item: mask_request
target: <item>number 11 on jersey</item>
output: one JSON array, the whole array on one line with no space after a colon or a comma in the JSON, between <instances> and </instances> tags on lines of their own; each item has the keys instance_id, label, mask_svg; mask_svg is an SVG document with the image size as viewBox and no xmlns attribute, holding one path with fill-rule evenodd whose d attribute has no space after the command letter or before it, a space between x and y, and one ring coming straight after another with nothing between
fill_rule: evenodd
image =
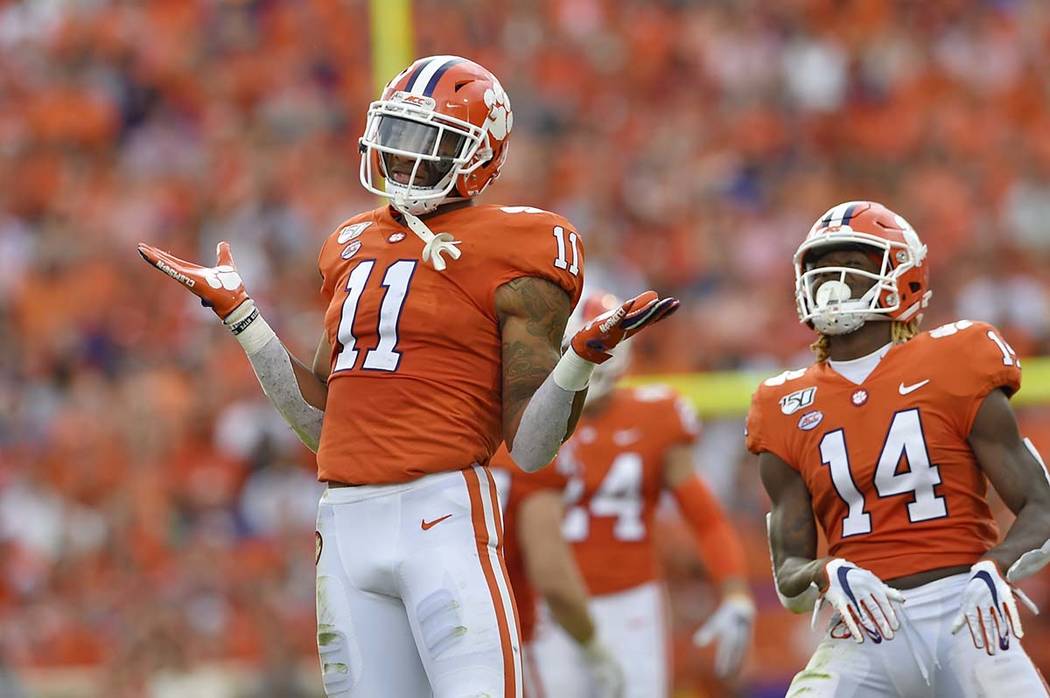
<instances>
[{"instance_id":1,"label":"number 11 on jersey","mask_svg":"<svg viewBox=\"0 0 1050 698\"><path fill-rule=\"evenodd\" d=\"M378 341L375 347L367 351L361 368L365 370L396 371L402 355L396 349L398 342L399 321L416 265L416 260L399 260L387 267L381 284L386 290L380 308L377 331ZM342 348L337 356L333 371L352 370L357 362L359 351L356 346L357 339L354 333L354 326L359 302L375 265L375 260L362 260L351 272L347 281L347 296L343 304L337 338Z\"/></svg>"},{"instance_id":2,"label":"number 11 on jersey","mask_svg":"<svg viewBox=\"0 0 1050 698\"><path fill-rule=\"evenodd\" d=\"M577 233L572 231L568 232L568 245L571 249L571 262L566 258L567 249L565 237L565 229L561 226L555 226L553 232L557 245L557 256L554 262L554 266L559 269L566 270L571 274L575 276L579 274L579 256L577 243L578 239Z\"/></svg>"}]
</instances>

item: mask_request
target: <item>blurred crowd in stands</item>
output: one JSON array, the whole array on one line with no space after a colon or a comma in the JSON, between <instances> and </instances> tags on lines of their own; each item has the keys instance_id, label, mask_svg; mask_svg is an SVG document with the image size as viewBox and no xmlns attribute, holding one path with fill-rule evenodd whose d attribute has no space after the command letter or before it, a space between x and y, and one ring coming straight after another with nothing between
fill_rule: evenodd
<instances>
[{"instance_id":1,"label":"blurred crowd in stands","mask_svg":"<svg viewBox=\"0 0 1050 698\"><path fill-rule=\"evenodd\" d=\"M253 669L259 696L295 697L295 664L314 658L312 532L317 494L312 460L266 403L239 348L209 313L147 268L134 252L140 239L208 264L218 240L229 239L249 291L293 350L310 357L322 327L316 258L320 242L340 221L377 203L358 186L358 142L373 85L367 1L361 0L29 0L0 5L0 666L17 675L59 666L98 666L98 696L163 695L165 681L203 662L236 660ZM929 245L934 296L926 327L962 317L995 322L1022 355L1050 354L1050 6L1041 0L704 0L420 0L414 3L416 55L460 53L500 75L516 113L508 166L484 200L554 209L575 222L585 239L589 283L626 294L649 286L681 297L684 310L635 348L637 371L666 372L801 365L811 336L794 316L791 254L818 214L843 199L879 199L909 219ZM761 522L766 502L735 436L704 463L748 539L754 587L762 606L756 657L736 687L744 695L773 695L804 662L815 637L775 604ZM689 634L715 601L671 523L668 556L683 635L676 644L680 695L731 695L709 676L710 657L688 647ZM1044 671L1050 669L1050 625L1030 618L1029 651ZM1050 451L1046 410L1028 409L1023 416L1037 442ZM1029 593L1050 608L1050 583L1035 579Z\"/></svg>"}]
</instances>

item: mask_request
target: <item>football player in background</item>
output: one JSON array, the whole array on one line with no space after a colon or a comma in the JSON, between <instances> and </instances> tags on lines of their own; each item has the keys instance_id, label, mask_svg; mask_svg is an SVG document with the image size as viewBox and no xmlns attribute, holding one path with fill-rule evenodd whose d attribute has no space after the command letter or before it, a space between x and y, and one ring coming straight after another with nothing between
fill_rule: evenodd
<instances>
[{"instance_id":1,"label":"football player in background","mask_svg":"<svg viewBox=\"0 0 1050 698\"><path fill-rule=\"evenodd\" d=\"M763 383L755 393L748 418L747 447L759 456L760 475L772 502L770 536L776 586L785 605L799 612L826 602L837 611L808 666L794 678L788 696L911 697L1046 696L1046 685L1019 643L1023 630L1012 583L1045 566L1050 545L1050 483L1031 441L1021 438L1008 398L1020 388L1020 361L998 330L984 323L960 321L921 334L918 327L929 298L927 248L906 220L876 202L841 203L819 218L794 256L799 317L819 333L816 362L806 370L789 371ZM988 480L1017 518L1002 539L985 497ZM828 556L817 558L816 518L828 540Z\"/></svg>"},{"instance_id":2,"label":"football player in background","mask_svg":"<svg viewBox=\"0 0 1050 698\"><path fill-rule=\"evenodd\" d=\"M529 474L514 467L504 445L493 457L492 470L504 511L506 565L519 610L519 623L525 648L526 698L545 698L537 664L529 648L535 638L537 601L542 599L551 617L572 641L583 672L582 684L590 689L584 695L588 698L623 698L625 668L602 642L589 606L589 595L572 550L561 531L564 512L562 497L563 479L550 467Z\"/></svg>"},{"instance_id":3,"label":"football player in background","mask_svg":"<svg viewBox=\"0 0 1050 698\"><path fill-rule=\"evenodd\" d=\"M626 696L637 698L668 695L671 662L666 597L653 532L654 520L662 492L670 492L695 535L700 555L720 589L722 602L711 618L693 637L700 646L717 640L716 672L726 678L738 671L750 642L754 606L747 588L743 547L715 500L697 474L692 453L699 429L692 407L667 387L619 388L615 385L629 365L629 344L620 343L610 360L594 372L578 430L560 450L552 468L535 474L516 475L511 482L511 507L523 512L527 506L553 506L532 501L543 494L561 496L563 510L562 531L573 550L590 602L600 648L607 648L626 673ZM546 696L587 696L593 660L546 592L540 594L547 600L528 651ZM518 524L524 567L527 572L545 539ZM616 308L620 302L607 294L597 294L583 303L583 317ZM527 580L535 587L551 584L534 573ZM529 594L516 588L524 616Z\"/></svg>"},{"instance_id":4,"label":"football player in background","mask_svg":"<svg viewBox=\"0 0 1050 698\"><path fill-rule=\"evenodd\" d=\"M149 263L178 280L211 306L243 346L267 396L307 446L317 452L318 478L328 484L319 506L317 540L317 639L326 694L359 698L434 696L522 696L522 670L516 614L501 551L502 523L487 462L504 439L516 464L529 471L547 465L574 426L591 372L620 340L675 311L678 301L645 293L580 331L566 354L559 352L565 324L579 296L583 277L582 244L572 225L558 215L533 208L472 205L474 200L498 175L506 157L513 117L508 97L494 75L480 65L453 55L421 58L396 76L369 109L362 145L361 183L390 204L345 220L323 243L318 261L326 310L324 330L311 366L291 356L248 297L226 243L218 244L218 267L203 268L141 243L138 250Z\"/></svg>"}]
</instances>

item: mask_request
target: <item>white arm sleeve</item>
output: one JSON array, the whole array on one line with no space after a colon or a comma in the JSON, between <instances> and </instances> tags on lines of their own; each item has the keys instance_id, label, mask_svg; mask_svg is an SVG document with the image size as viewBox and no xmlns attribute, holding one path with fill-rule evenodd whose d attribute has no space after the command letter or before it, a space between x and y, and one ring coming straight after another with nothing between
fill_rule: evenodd
<instances>
[{"instance_id":1,"label":"white arm sleeve","mask_svg":"<svg viewBox=\"0 0 1050 698\"><path fill-rule=\"evenodd\" d=\"M573 401L577 392L586 388L595 364L581 358L570 348L530 399L522 415L517 432L509 449L510 456L518 466L527 472L534 472L552 462L565 437L571 414Z\"/></svg>"},{"instance_id":2,"label":"white arm sleeve","mask_svg":"<svg viewBox=\"0 0 1050 698\"><path fill-rule=\"evenodd\" d=\"M324 412L306 402L299 387L288 352L267 322L261 317L253 301L249 300L241 304L224 322L229 327L244 350L262 388L267 397L303 443L314 453L318 449Z\"/></svg>"}]
</instances>

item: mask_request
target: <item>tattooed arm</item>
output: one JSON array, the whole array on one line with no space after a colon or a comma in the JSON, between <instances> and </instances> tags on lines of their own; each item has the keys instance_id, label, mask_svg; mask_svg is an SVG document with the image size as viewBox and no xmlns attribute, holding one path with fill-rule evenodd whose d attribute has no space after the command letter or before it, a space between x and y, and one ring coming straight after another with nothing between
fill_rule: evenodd
<instances>
[{"instance_id":1,"label":"tattooed arm","mask_svg":"<svg viewBox=\"0 0 1050 698\"><path fill-rule=\"evenodd\" d=\"M763 452L759 457L759 466L762 482L772 502L772 510L769 522L770 544L777 587L782 595L789 598L799 596L809 589L811 583L821 586L823 571L830 558L816 559L817 549L817 534L811 504L810 494L800 474L780 458L769 452Z\"/></svg>"},{"instance_id":2,"label":"tattooed arm","mask_svg":"<svg viewBox=\"0 0 1050 698\"><path fill-rule=\"evenodd\" d=\"M581 412L586 389L575 392L566 391L556 385L550 376L561 355L560 346L572 305L567 294L555 284L539 278L523 277L504 284L496 292L495 301L501 329L503 368L503 433L512 457L524 470L535 470L544 466L552 459L561 443L572 433Z\"/></svg>"}]
</instances>

